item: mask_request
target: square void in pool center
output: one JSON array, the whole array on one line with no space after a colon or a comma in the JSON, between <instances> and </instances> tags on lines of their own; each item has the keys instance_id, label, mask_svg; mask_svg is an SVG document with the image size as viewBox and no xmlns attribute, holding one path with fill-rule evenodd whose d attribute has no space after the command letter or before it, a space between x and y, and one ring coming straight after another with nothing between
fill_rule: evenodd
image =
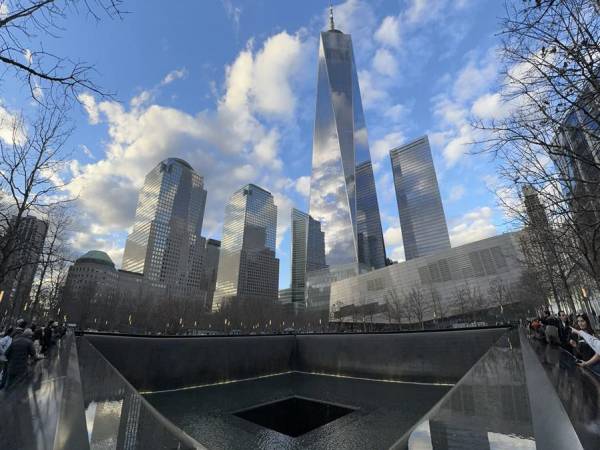
<instances>
[{"instance_id":1,"label":"square void in pool center","mask_svg":"<svg viewBox=\"0 0 600 450\"><path fill-rule=\"evenodd\" d=\"M294 396L285 399L236 412L234 415L264 427L292 437L297 437L355 411L351 408L301 397Z\"/></svg>"}]
</instances>

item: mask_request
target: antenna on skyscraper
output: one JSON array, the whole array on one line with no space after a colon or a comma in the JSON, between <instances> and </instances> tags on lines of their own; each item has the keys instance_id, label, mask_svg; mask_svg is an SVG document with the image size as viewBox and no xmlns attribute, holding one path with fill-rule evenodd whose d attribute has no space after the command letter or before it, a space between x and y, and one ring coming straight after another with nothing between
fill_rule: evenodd
<instances>
[{"instance_id":1,"label":"antenna on skyscraper","mask_svg":"<svg viewBox=\"0 0 600 450\"><path fill-rule=\"evenodd\" d=\"M331 2L330 1L329 12L329 19L330 31L335 30L333 12L333 7Z\"/></svg>"}]
</instances>

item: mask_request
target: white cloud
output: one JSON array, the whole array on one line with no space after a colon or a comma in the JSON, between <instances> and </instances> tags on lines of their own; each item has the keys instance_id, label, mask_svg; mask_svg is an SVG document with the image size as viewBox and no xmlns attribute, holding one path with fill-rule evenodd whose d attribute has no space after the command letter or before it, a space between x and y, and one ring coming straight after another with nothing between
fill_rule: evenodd
<instances>
[{"instance_id":1,"label":"white cloud","mask_svg":"<svg viewBox=\"0 0 600 450\"><path fill-rule=\"evenodd\" d=\"M375 33L374 38L380 43L397 49L400 45L400 26L398 18L394 16L386 16L383 20L380 26Z\"/></svg>"},{"instance_id":2,"label":"white cloud","mask_svg":"<svg viewBox=\"0 0 600 450\"><path fill-rule=\"evenodd\" d=\"M25 49L23 52L24 57L28 64L31 65L33 61L33 55L30 49Z\"/></svg>"},{"instance_id":3,"label":"white cloud","mask_svg":"<svg viewBox=\"0 0 600 450\"><path fill-rule=\"evenodd\" d=\"M3 19L7 17L10 11L8 6L8 2L2 1L4 2L0 3L0 19Z\"/></svg>"},{"instance_id":4,"label":"white cloud","mask_svg":"<svg viewBox=\"0 0 600 450\"><path fill-rule=\"evenodd\" d=\"M436 139L442 143L443 147L442 153L447 166L451 167L461 160L464 155L468 153L471 144L479 142L485 133L471 126L471 116L481 114L495 114L499 116L502 112L498 110L492 112L491 108L500 104L494 104L494 99L485 96L490 87L498 78L498 68L495 57L495 49L490 49L483 58L477 60L475 54L470 55L466 65L459 72L449 92L435 97L433 101L433 113L441 119L440 125L442 129L437 131Z\"/></svg>"},{"instance_id":5,"label":"white cloud","mask_svg":"<svg viewBox=\"0 0 600 450\"><path fill-rule=\"evenodd\" d=\"M161 86L167 85L179 79L181 79L187 76L187 70L184 68L180 68L182 69L177 69L170 72L164 77L160 84L163 85Z\"/></svg>"},{"instance_id":6,"label":"white cloud","mask_svg":"<svg viewBox=\"0 0 600 450\"><path fill-rule=\"evenodd\" d=\"M226 94L222 101L225 108L238 114L252 110L265 115L274 117L289 118L293 115L296 106L297 100L291 84L295 79L301 78L302 70L304 69L309 47L307 43L303 42L298 34L291 35L284 31L267 39L261 49L254 55L252 49L253 41L249 42L247 48L241 52L233 64L227 68Z\"/></svg>"},{"instance_id":7,"label":"white cloud","mask_svg":"<svg viewBox=\"0 0 600 450\"><path fill-rule=\"evenodd\" d=\"M155 88L140 93L131 100L128 107L113 101L98 101L87 93L79 97L91 124L106 123L109 132L104 155L92 163L71 165L72 181L68 188L71 195L77 195L83 222L88 229L76 237L78 248L87 243L109 249L115 255L122 241L113 248L108 244L132 225L139 192L146 174L164 158L179 157L189 162L204 178L208 196L203 231L206 236L220 235L225 204L232 193L245 183L253 182L272 192L279 210L278 237L289 228L289 212L292 203L286 192L295 188L294 182L281 174L282 163L279 157L282 124L268 126L261 121L260 114L285 116L293 113L298 89L292 86L296 81L303 43L299 37L282 32L272 37L254 54L251 42L226 70L225 91L213 110L206 110L194 115L169 107L153 104ZM180 69L169 73L158 86L166 84L184 76L185 72ZM280 96L258 99L267 86ZM279 71L276 75L269 74L269 70ZM287 67L280 67L281 59ZM87 154L84 143L81 150Z\"/></svg>"},{"instance_id":8,"label":"white cloud","mask_svg":"<svg viewBox=\"0 0 600 450\"><path fill-rule=\"evenodd\" d=\"M449 140L442 152L448 167L451 167L457 163L464 155L468 153L471 144L477 141L476 140L474 130L469 123L465 123L459 128L456 136Z\"/></svg>"},{"instance_id":9,"label":"white cloud","mask_svg":"<svg viewBox=\"0 0 600 450\"><path fill-rule=\"evenodd\" d=\"M95 124L99 123L99 111L96 102L95 98L90 94L84 93L79 96L79 101L83 106L88 116L89 124Z\"/></svg>"},{"instance_id":10,"label":"white cloud","mask_svg":"<svg viewBox=\"0 0 600 450\"><path fill-rule=\"evenodd\" d=\"M413 24L430 20L435 17L445 1L439 0L411 0L408 7L404 14L406 22Z\"/></svg>"},{"instance_id":11,"label":"white cloud","mask_svg":"<svg viewBox=\"0 0 600 450\"><path fill-rule=\"evenodd\" d=\"M0 106L0 140L4 141L6 144L11 145L14 143L22 143L26 140L24 125L21 118L15 114L12 113L1 105Z\"/></svg>"},{"instance_id":12,"label":"white cloud","mask_svg":"<svg viewBox=\"0 0 600 450\"><path fill-rule=\"evenodd\" d=\"M371 5L368 1L360 0L346 0L345 2L334 7L335 28L353 36L353 41L359 52L368 51L372 46L373 31L376 25L376 19L375 14ZM324 24L327 29L329 25L329 13L328 8L324 10Z\"/></svg>"},{"instance_id":13,"label":"white cloud","mask_svg":"<svg viewBox=\"0 0 600 450\"><path fill-rule=\"evenodd\" d=\"M405 261L405 254L403 245L402 245L392 249L392 252L388 255L387 256L394 261L401 262Z\"/></svg>"},{"instance_id":14,"label":"white cloud","mask_svg":"<svg viewBox=\"0 0 600 450\"><path fill-rule=\"evenodd\" d=\"M381 48L377 50L373 59L373 66L378 73L391 77L397 76L398 72L398 68L396 60L392 53L388 49Z\"/></svg>"},{"instance_id":15,"label":"white cloud","mask_svg":"<svg viewBox=\"0 0 600 450\"><path fill-rule=\"evenodd\" d=\"M451 9L460 10L467 6L471 0L409 0L408 8L404 12L403 17L407 24L412 25L420 24L439 19L446 16Z\"/></svg>"},{"instance_id":16,"label":"white cloud","mask_svg":"<svg viewBox=\"0 0 600 450\"><path fill-rule=\"evenodd\" d=\"M470 59L465 67L459 73L457 78L454 83L453 90L453 95L457 100L462 101L472 99L489 88L497 79L499 69L496 55L494 50L490 50L482 60Z\"/></svg>"},{"instance_id":17,"label":"white cloud","mask_svg":"<svg viewBox=\"0 0 600 450\"><path fill-rule=\"evenodd\" d=\"M242 12L242 8L240 6L234 5L231 0L222 0L223 6L227 15L234 25L236 32L240 31L239 30L240 20Z\"/></svg>"},{"instance_id":18,"label":"white cloud","mask_svg":"<svg viewBox=\"0 0 600 450\"><path fill-rule=\"evenodd\" d=\"M85 144L81 144L80 147L84 154L88 157L92 159L96 159L94 156L92 152Z\"/></svg>"},{"instance_id":19,"label":"white cloud","mask_svg":"<svg viewBox=\"0 0 600 450\"><path fill-rule=\"evenodd\" d=\"M406 139L402 132L391 132L383 137L382 139L376 140L373 144L371 148L371 157L374 162L380 162L389 155L389 151L394 148L398 147L404 143Z\"/></svg>"},{"instance_id":20,"label":"white cloud","mask_svg":"<svg viewBox=\"0 0 600 450\"><path fill-rule=\"evenodd\" d=\"M404 249L401 230L400 226L396 223L398 222L395 218L394 222L397 224L394 225L387 228L384 233L384 241L386 246L386 250L387 256L391 259L395 261L404 261L405 259Z\"/></svg>"},{"instance_id":21,"label":"white cloud","mask_svg":"<svg viewBox=\"0 0 600 450\"><path fill-rule=\"evenodd\" d=\"M466 191L464 186L459 184L460 185L455 185L451 187L450 194L450 198L449 196L450 201L457 201L463 198L464 195Z\"/></svg>"},{"instance_id":22,"label":"white cloud","mask_svg":"<svg viewBox=\"0 0 600 450\"><path fill-rule=\"evenodd\" d=\"M263 137L258 141L254 147L254 155L257 161L262 165L271 166L272 169L278 170L283 166L281 160L277 157L278 151L279 134L276 129L272 129Z\"/></svg>"},{"instance_id":23,"label":"white cloud","mask_svg":"<svg viewBox=\"0 0 600 450\"><path fill-rule=\"evenodd\" d=\"M398 122L406 118L409 112L409 110L405 105L401 104L395 104L384 111L384 116L396 122Z\"/></svg>"},{"instance_id":24,"label":"white cloud","mask_svg":"<svg viewBox=\"0 0 600 450\"><path fill-rule=\"evenodd\" d=\"M402 238L402 234L400 226L393 226L395 227L390 227L385 230L384 235L384 240L387 245L395 247L403 244Z\"/></svg>"},{"instance_id":25,"label":"white cloud","mask_svg":"<svg viewBox=\"0 0 600 450\"><path fill-rule=\"evenodd\" d=\"M290 81L293 77L298 75L298 71L306 66L306 62L309 47L301 42L299 35L290 35L284 31L267 39L261 51L257 53L254 63L253 70L252 94L258 111L265 114L279 115L289 117L293 114L296 104L296 97L293 92Z\"/></svg>"},{"instance_id":26,"label":"white cloud","mask_svg":"<svg viewBox=\"0 0 600 450\"><path fill-rule=\"evenodd\" d=\"M376 106L387 97L386 92L378 87L378 83L375 81L372 73L366 70L359 70L358 75L362 102L365 109L373 108Z\"/></svg>"},{"instance_id":27,"label":"white cloud","mask_svg":"<svg viewBox=\"0 0 600 450\"><path fill-rule=\"evenodd\" d=\"M301 194L302 196L307 197L310 195L310 176L302 176L297 179L295 184L295 188L297 192Z\"/></svg>"},{"instance_id":28,"label":"white cloud","mask_svg":"<svg viewBox=\"0 0 600 450\"><path fill-rule=\"evenodd\" d=\"M493 217L493 210L489 207L481 207L467 213L458 219L451 221L451 226L449 232L452 246L454 247L477 241L497 234L496 226L492 223Z\"/></svg>"}]
</instances>

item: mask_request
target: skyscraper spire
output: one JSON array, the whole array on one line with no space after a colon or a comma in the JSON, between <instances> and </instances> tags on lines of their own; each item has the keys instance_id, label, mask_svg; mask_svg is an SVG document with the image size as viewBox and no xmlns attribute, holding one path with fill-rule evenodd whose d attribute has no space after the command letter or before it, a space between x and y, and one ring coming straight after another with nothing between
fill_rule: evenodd
<instances>
[{"instance_id":1,"label":"skyscraper spire","mask_svg":"<svg viewBox=\"0 0 600 450\"><path fill-rule=\"evenodd\" d=\"M330 24L329 30L331 31L335 30L333 12L333 7L331 3L330 2L329 13L329 26Z\"/></svg>"}]
</instances>

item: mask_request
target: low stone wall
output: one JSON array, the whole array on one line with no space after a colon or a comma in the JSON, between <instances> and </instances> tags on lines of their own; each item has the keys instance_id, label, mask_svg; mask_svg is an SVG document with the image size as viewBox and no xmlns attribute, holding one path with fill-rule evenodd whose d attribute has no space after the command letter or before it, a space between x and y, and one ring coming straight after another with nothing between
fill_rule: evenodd
<instances>
[{"instance_id":1,"label":"low stone wall","mask_svg":"<svg viewBox=\"0 0 600 450\"><path fill-rule=\"evenodd\" d=\"M229 381L286 372L290 370L295 344L294 336L261 336L201 337L169 338L110 335L93 335L89 334L85 336L132 385L140 391L156 391Z\"/></svg>"},{"instance_id":2,"label":"low stone wall","mask_svg":"<svg viewBox=\"0 0 600 450\"><path fill-rule=\"evenodd\" d=\"M506 330L505 328L489 328L430 332L363 334L330 334L267 336L237 336L223 337L211 336L170 338L87 334L86 338L140 391L156 391L245 379L295 370L306 372L390 380L448 383L456 383L467 371Z\"/></svg>"},{"instance_id":3,"label":"low stone wall","mask_svg":"<svg viewBox=\"0 0 600 450\"><path fill-rule=\"evenodd\" d=\"M310 372L388 380L447 383L456 383L475 363L505 332L504 328L403 333L311 335L297 335L297 357L295 361L295 370Z\"/></svg>"}]
</instances>

